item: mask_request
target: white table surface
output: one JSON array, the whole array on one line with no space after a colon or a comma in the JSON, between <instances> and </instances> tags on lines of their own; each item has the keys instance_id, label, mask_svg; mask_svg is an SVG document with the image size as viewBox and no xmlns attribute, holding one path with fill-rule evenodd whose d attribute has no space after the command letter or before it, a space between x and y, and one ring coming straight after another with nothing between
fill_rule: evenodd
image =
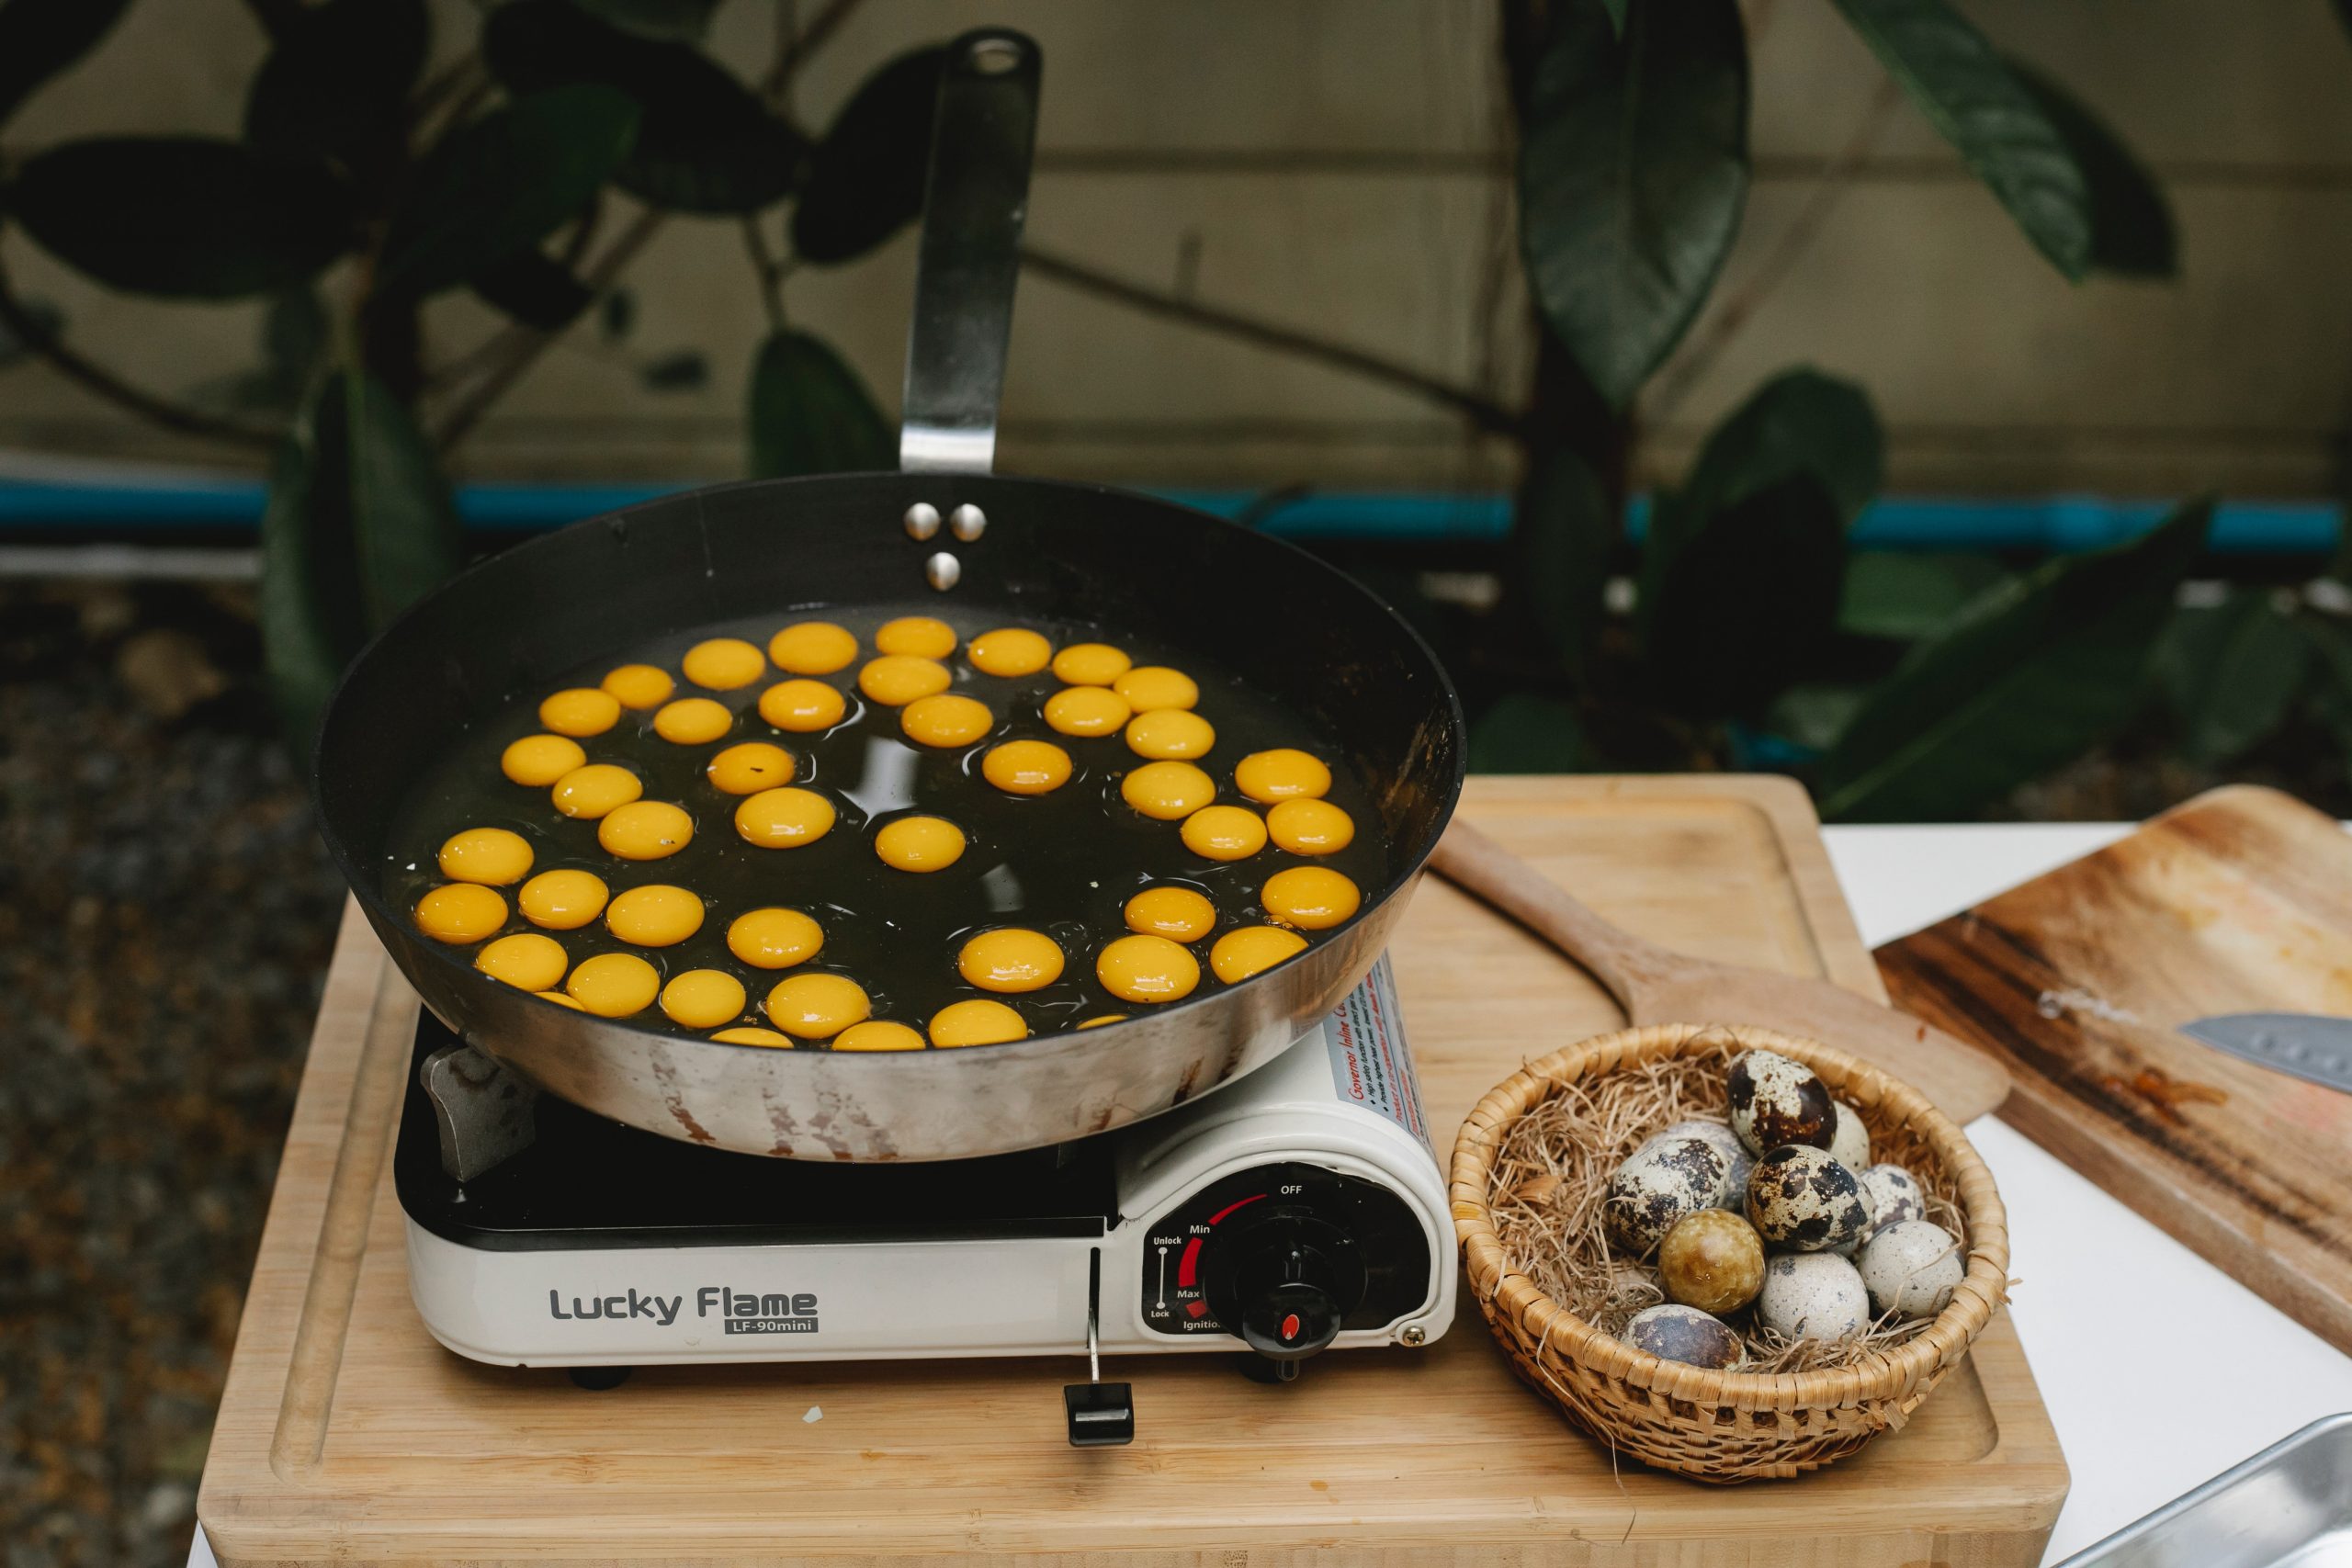
<instances>
[{"instance_id":1,"label":"white table surface","mask_svg":"<svg viewBox=\"0 0 2352 1568\"><path fill-rule=\"evenodd\" d=\"M2013 1318L2072 1470L2072 1489L2044 1559L2055 1563L2315 1418L2352 1408L2352 1361L1995 1118L1982 1118L1968 1129L2008 1202L2012 1241ZM1865 942L1875 947L2122 836L2123 825L1832 826L1824 836ZM2181 1354L2183 1324L2229 1348L2227 1357ZM190 1550L190 1568L216 1568L200 1528ZM2163 1313L2142 1314L2128 1309L2131 1296L2164 1303Z\"/></svg>"}]
</instances>

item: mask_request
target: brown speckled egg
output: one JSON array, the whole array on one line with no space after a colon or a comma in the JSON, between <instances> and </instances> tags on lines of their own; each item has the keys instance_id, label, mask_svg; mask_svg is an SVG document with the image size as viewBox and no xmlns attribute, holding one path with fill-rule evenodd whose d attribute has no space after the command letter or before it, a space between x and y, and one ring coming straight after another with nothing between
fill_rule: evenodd
<instances>
[{"instance_id":1,"label":"brown speckled egg","mask_svg":"<svg viewBox=\"0 0 2352 1568\"><path fill-rule=\"evenodd\" d=\"M1725 1122L1694 1119L1676 1122L1645 1141L1644 1149L1680 1137L1695 1136L1703 1139L1723 1155L1727 1162L1726 1178L1714 1207L1737 1211L1743 1203L1747 1181L1755 1159Z\"/></svg>"},{"instance_id":2,"label":"brown speckled egg","mask_svg":"<svg viewBox=\"0 0 2352 1568\"><path fill-rule=\"evenodd\" d=\"M1668 1303L1648 1307L1630 1319L1624 1337L1628 1345L1662 1359L1710 1369L1729 1368L1739 1359L1743 1351L1739 1337L1724 1324L1703 1311L1686 1305Z\"/></svg>"},{"instance_id":3,"label":"brown speckled egg","mask_svg":"<svg viewBox=\"0 0 2352 1568\"><path fill-rule=\"evenodd\" d=\"M1926 1220L1910 1220L1881 1229L1860 1251L1856 1265L1874 1313L1905 1321L1934 1316L1947 1304L1966 1273L1959 1241L1942 1227Z\"/></svg>"},{"instance_id":4,"label":"brown speckled egg","mask_svg":"<svg viewBox=\"0 0 2352 1568\"><path fill-rule=\"evenodd\" d=\"M1702 1138L1685 1137L1644 1146L1627 1158L1611 1176L1602 1213L1611 1240L1636 1258L1647 1255L1675 1223L1685 1215L1713 1207L1728 1168L1723 1155Z\"/></svg>"},{"instance_id":5,"label":"brown speckled egg","mask_svg":"<svg viewBox=\"0 0 2352 1568\"><path fill-rule=\"evenodd\" d=\"M1711 1208L1683 1217L1667 1233L1658 1248L1658 1269L1663 1288L1671 1301L1718 1314L1737 1310L1753 1299L1762 1286L1766 1258L1760 1236L1746 1220L1721 1208Z\"/></svg>"},{"instance_id":6,"label":"brown speckled egg","mask_svg":"<svg viewBox=\"0 0 2352 1568\"><path fill-rule=\"evenodd\" d=\"M1860 1239L1864 1244L1879 1232L1906 1221L1923 1219L1926 1215L1925 1195L1917 1181L1905 1167L1882 1162L1860 1172L1871 1202L1872 1217Z\"/></svg>"},{"instance_id":7,"label":"brown speckled egg","mask_svg":"<svg viewBox=\"0 0 2352 1568\"><path fill-rule=\"evenodd\" d=\"M1871 1201L1857 1175L1821 1148L1789 1144L1773 1149L1758 1160L1747 1193L1746 1214L1766 1242L1780 1249L1809 1252L1832 1250L1851 1242L1871 1220Z\"/></svg>"},{"instance_id":8,"label":"brown speckled egg","mask_svg":"<svg viewBox=\"0 0 2352 1568\"><path fill-rule=\"evenodd\" d=\"M1833 1156L1859 1174L1871 1164L1870 1136L1859 1112L1843 1101L1832 1100L1832 1134L1826 1146Z\"/></svg>"},{"instance_id":9,"label":"brown speckled egg","mask_svg":"<svg viewBox=\"0 0 2352 1568\"><path fill-rule=\"evenodd\" d=\"M1792 1144L1827 1147L1834 1124L1833 1102L1826 1085L1808 1066L1767 1049L1746 1051L1733 1061L1726 1078L1730 1124L1749 1150L1758 1156L1781 1145Z\"/></svg>"},{"instance_id":10,"label":"brown speckled egg","mask_svg":"<svg viewBox=\"0 0 2352 1568\"><path fill-rule=\"evenodd\" d=\"M1770 1259L1756 1311L1757 1322L1789 1339L1838 1340L1864 1332L1871 1320L1869 1297L1856 1268L1843 1258L1825 1253L1779 1255Z\"/></svg>"}]
</instances>

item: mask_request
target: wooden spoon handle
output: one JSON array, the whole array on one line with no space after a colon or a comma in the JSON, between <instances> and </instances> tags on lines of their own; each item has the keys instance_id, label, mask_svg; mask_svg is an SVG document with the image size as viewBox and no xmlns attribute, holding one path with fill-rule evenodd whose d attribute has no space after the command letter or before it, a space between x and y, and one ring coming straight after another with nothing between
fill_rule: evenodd
<instances>
[{"instance_id":1,"label":"wooden spoon handle","mask_svg":"<svg viewBox=\"0 0 2352 1568\"><path fill-rule=\"evenodd\" d=\"M1672 954L1614 926L1521 860L1456 815L1430 857L1430 864L1444 877L1531 929L1592 974L1630 1014L1634 1008L1634 992L1671 963Z\"/></svg>"}]
</instances>

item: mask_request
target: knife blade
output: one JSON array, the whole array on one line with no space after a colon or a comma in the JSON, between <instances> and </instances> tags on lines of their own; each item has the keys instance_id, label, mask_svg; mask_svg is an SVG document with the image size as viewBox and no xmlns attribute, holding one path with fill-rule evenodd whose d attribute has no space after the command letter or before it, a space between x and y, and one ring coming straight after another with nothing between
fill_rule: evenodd
<instances>
[{"instance_id":1,"label":"knife blade","mask_svg":"<svg viewBox=\"0 0 2352 1568\"><path fill-rule=\"evenodd\" d=\"M2352 1093L2352 1019L2316 1014L2284 1012L2246 1012L2207 1017L2181 1026L2180 1032L2241 1058L2342 1092Z\"/></svg>"}]
</instances>

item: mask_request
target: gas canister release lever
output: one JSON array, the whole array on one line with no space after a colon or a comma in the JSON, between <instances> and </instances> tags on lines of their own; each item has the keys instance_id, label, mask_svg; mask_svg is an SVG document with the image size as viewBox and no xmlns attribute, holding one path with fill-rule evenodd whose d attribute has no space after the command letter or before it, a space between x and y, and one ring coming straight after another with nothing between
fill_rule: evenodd
<instances>
[{"instance_id":1,"label":"gas canister release lever","mask_svg":"<svg viewBox=\"0 0 2352 1568\"><path fill-rule=\"evenodd\" d=\"M1086 1382L1065 1385L1064 1397L1069 1442L1075 1447L1118 1446L1134 1441L1136 1421L1131 1383L1105 1383L1101 1380L1099 1348L1102 1258L1100 1248L1090 1249L1090 1272L1086 1348L1091 1379Z\"/></svg>"}]
</instances>

